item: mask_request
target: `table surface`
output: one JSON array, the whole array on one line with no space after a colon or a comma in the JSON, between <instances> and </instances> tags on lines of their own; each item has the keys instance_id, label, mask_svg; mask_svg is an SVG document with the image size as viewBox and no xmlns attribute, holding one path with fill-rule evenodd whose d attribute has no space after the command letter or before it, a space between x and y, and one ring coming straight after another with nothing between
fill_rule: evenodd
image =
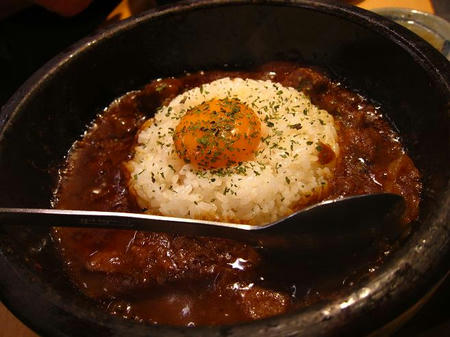
<instances>
[{"instance_id":1,"label":"table surface","mask_svg":"<svg viewBox=\"0 0 450 337\"><path fill-rule=\"evenodd\" d=\"M398 337L411 336L442 336L450 331L450 313L446 312L450 298L450 281L448 277L439 288L436 293L429 302L424 305L415 318L407 323L398 331L393 335ZM0 302L0 337L37 337L39 336L27 327L20 321ZM362 1L353 1L356 5L365 9L370 9L386 7L394 7L411 8L430 13L435 13L434 8L430 0L366 0ZM130 0L123 0L114 8L100 9L96 9L95 15L104 15L107 20L122 19L133 13L133 8L139 10L139 6L130 6ZM3 90L3 97L0 93L0 105L3 104L13 89ZM440 7L448 8L447 0L440 1ZM156 3L153 1L143 1L135 0L134 3ZM442 13L442 16L448 16L450 13Z\"/></svg>"}]
</instances>

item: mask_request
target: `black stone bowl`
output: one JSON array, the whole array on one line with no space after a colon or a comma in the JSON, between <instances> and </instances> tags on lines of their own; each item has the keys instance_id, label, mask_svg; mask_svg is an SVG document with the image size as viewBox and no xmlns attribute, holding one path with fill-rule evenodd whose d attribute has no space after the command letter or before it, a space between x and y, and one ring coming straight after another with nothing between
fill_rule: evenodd
<instances>
[{"instance_id":1,"label":"black stone bowl","mask_svg":"<svg viewBox=\"0 0 450 337\"><path fill-rule=\"evenodd\" d=\"M318 1L242 1L218 0L180 3L172 7L145 13L85 39L48 63L25 83L3 108L0 117L0 205L14 207L49 207L55 180L55 169L94 116L118 96L140 87L150 79L178 74L185 70L222 68L225 64L244 67L272 60L294 60L323 67L347 85L361 92L383 106L389 118L398 129L409 152L422 174L424 186L420 217L407 239L394 251L372 279L356 285L336 300L317 304L300 311L248 323L231 326L190 328L146 325L113 317L102 311L75 289L66 278L47 232L29 229L25 226L14 229L5 225L0 225L0 290L3 301L15 314L39 333L51 336L224 336L361 335L377 329L395 318L422 297L448 270L449 236L449 135L450 69L449 62L428 44L412 33L388 20L368 12L342 4Z\"/></svg>"}]
</instances>

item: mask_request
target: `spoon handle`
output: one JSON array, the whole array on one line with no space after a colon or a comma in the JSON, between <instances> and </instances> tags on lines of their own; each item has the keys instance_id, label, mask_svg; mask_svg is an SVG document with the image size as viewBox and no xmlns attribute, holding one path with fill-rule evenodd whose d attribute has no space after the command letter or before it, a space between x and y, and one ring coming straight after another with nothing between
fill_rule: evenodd
<instances>
[{"instance_id":1,"label":"spoon handle","mask_svg":"<svg viewBox=\"0 0 450 337\"><path fill-rule=\"evenodd\" d=\"M257 247L262 247L279 250L291 246L286 238L290 237L290 233L275 233L270 230L270 226L255 226L208 221L133 213L50 209L16 208L0 208L0 224L11 226L23 226L39 228L60 227L75 227L98 228L125 230L139 230L188 236L225 238L244 242ZM297 250L310 250L317 245L316 238L311 238L311 235L302 235L295 238Z\"/></svg>"},{"instance_id":2,"label":"spoon handle","mask_svg":"<svg viewBox=\"0 0 450 337\"><path fill-rule=\"evenodd\" d=\"M141 230L167 233L191 236L204 236L223 237L233 239L239 239L242 235L243 230L251 230L252 226L247 225L224 223L209 221L198 220L133 213L92 211L76 210L44 209L22 208L0 208L0 223L11 225L24 225L34 227L79 227L119 229L126 230Z\"/></svg>"}]
</instances>

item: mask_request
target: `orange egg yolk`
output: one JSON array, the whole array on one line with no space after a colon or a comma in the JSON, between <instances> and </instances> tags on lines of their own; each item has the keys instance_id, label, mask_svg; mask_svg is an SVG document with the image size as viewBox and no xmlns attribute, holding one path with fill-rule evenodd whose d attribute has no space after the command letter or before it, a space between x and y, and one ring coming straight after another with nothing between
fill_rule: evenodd
<instances>
[{"instance_id":1,"label":"orange egg yolk","mask_svg":"<svg viewBox=\"0 0 450 337\"><path fill-rule=\"evenodd\" d=\"M253 159L259 145L261 137L261 122L254 111L237 99L227 99L213 99L203 103L189 110L181 119L175 130L173 138L177 154L187 163L192 163L196 168L205 169L216 169L229 167Z\"/></svg>"}]
</instances>

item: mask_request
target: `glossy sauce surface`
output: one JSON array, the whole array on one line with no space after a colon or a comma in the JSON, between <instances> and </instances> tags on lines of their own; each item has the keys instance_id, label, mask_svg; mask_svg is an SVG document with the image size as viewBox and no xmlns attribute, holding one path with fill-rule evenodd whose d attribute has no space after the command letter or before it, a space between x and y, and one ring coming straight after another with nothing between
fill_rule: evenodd
<instances>
[{"instance_id":1,"label":"glossy sauce surface","mask_svg":"<svg viewBox=\"0 0 450 337\"><path fill-rule=\"evenodd\" d=\"M193 238L173 235L132 231L56 228L53 233L72 282L86 295L93 298L107 311L120 316L156 324L195 325L228 324L267 317L303 307L322 300L332 299L355 282L370 276L382 262L381 256L390 248L380 244L367 253L347 256L337 264L304 256L276 256L268 254L262 249L231 240L208 238ZM121 165L130 158L137 131L147 117L151 117L156 109L184 91L225 76L269 80L304 91L317 106L326 110L334 116L338 131L340 151L334 178L329 191L329 199L341 196L386 191L402 194L408 204L403 220L406 224L417 216L421 185L418 171L409 157L405 153L397 135L382 116L379 110L362 97L340 86L318 71L291 63L269 63L251 72L228 72L222 71L200 72L179 77L153 81L141 90L129 93L116 101L97 118L84 136L72 148L55 194L55 207L67 209L103 210L141 212L126 187L127 176ZM333 159L334 153L324 145L318 159L325 163ZM323 256L331 256L334 252L323 252Z\"/></svg>"}]
</instances>

